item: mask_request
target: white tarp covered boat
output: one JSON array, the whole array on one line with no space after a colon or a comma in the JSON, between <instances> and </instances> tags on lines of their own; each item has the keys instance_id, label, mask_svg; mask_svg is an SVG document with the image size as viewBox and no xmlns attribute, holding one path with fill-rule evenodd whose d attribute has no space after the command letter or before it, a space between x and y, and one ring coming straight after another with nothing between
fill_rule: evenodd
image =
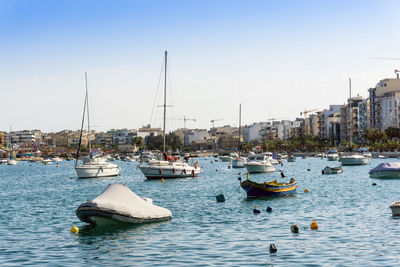
<instances>
[{"instance_id":1,"label":"white tarp covered boat","mask_svg":"<svg viewBox=\"0 0 400 267\"><path fill-rule=\"evenodd\" d=\"M134 193L126 186L122 184L110 184L104 192L91 201L86 202L81 204L76 211L76 215L81 221L96 225L103 225L120 223L137 224L156 222L167 220L172 218L172 213L168 209L157 206L153 204L151 199L147 198L141 198Z\"/></svg>"},{"instance_id":2,"label":"white tarp covered boat","mask_svg":"<svg viewBox=\"0 0 400 267\"><path fill-rule=\"evenodd\" d=\"M369 171L370 177L373 178L400 178L400 162L389 162L387 163L382 163L378 165L374 168Z\"/></svg>"}]
</instances>

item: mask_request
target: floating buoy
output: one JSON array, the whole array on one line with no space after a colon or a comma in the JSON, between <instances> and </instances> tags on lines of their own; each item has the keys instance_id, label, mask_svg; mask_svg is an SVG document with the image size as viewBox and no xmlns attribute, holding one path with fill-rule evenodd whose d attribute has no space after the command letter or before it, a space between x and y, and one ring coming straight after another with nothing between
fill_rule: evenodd
<instances>
[{"instance_id":1,"label":"floating buoy","mask_svg":"<svg viewBox=\"0 0 400 267\"><path fill-rule=\"evenodd\" d=\"M161 181L163 184L165 182L164 178L162 178Z\"/></svg>"},{"instance_id":2,"label":"floating buoy","mask_svg":"<svg viewBox=\"0 0 400 267\"><path fill-rule=\"evenodd\" d=\"M307 169L307 171L310 171L310 169Z\"/></svg>"},{"instance_id":3,"label":"floating buoy","mask_svg":"<svg viewBox=\"0 0 400 267\"><path fill-rule=\"evenodd\" d=\"M249 180L249 172L247 172L247 180Z\"/></svg>"},{"instance_id":4,"label":"floating buoy","mask_svg":"<svg viewBox=\"0 0 400 267\"><path fill-rule=\"evenodd\" d=\"M307 188L305 188L304 191L304 193L309 193L311 191Z\"/></svg>"},{"instance_id":5,"label":"floating buoy","mask_svg":"<svg viewBox=\"0 0 400 267\"><path fill-rule=\"evenodd\" d=\"M318 225L316 221L314 219L311 224L311 230L318 230Z\"/></svg>"},{"instance_id":6,"label":"floating buoy","mask_svg":"<svg viewBox=\"0 0 400 267\"><path fill-rule=\"evenodd\" d=\"M372 186L376 186L377 184L376 183L372 183Z\"/></svg>"},{"instance_id":7,"label":"floating buoy","mask_svg":"<svg viewBox=\"0 0 400 267\"><path fill-rule=\"evenodd\" d=\"M42 163L42 167L44 165L43 161Z\"/></svg>"},{"instance_id":8,"label":"floating buoy","mask_svg":"<svg viewBox=\"0 0 400 267\"><path fill-rule=\"evenodd\" d=\"M223 194L218 195L216 197L216 201L219 202L225 202L225 198Z\"/></svg>"},{"instance_id":9,"label":"floating buoy","mask_svg":"<svg viewBox=\"0 0 400 267\"><path fill-rule=\"evenodd\" d=\"M275 244L272 243L272 245L271 243L269 247L270 253L276 253L277 252L277 248L276 248Z\"/></svg>"},{"instance_id":10,"label":"floating buoy","mask_svg":"<svg viewBox=\"0 0 400 267\"><path fill-rule=\"evenodd\" d=\"M79 230L79 228L75 226L73 226L70 230L71 234L72 233L78 234Z\"/></svg>"},{"instance_id":11,"label":"floating buoy","mask_svg":"<svg viewBox=\"0 0 400 267\"><path fill-rule=\"evenodd\" d=\"M239 172L238 175L241 175L243 173Z\"/></svg>"},{"instance_id":12,"label":"floating buoy","mask_svg":"<svg viewBox=\"0 0 400 267\"><path fill-rule=\"evenodd\" d=\"M230 167L232 166L228 165L228 169L232 168Z\"/></svg>"},{"instance_id":13,"label":"floating buoy","mask_svg":"<svg viewBox=\"0 0 400 267\"><path fill-rule=\"evenodd\" d=\"M291 232L295 233L299 233L299 227L295 224L291 226Z\"/></svg>"},{"instance_id":14,"label":"floating buoy","mask_svg":"<svg viewBox=\"0 0 400 267\"><path fill-rule=\"evenodd\" d=\"M68 164L65 165L68 167Z\"/></svg>"},{"instance_id":15,"label":"floating buoy","mask_svg":"<svg viewBox=\"0 0 400 267\"><path fill-rule=\"evenodd\" d=\"M56 167L59 167L59 164L57 164Z\"/></svg>"},{"instance_id":16,"label":"floating buoy","mask_svg":"<svg viewBox=\"0 0 400 267\"><path fill-rule=\"evenodd\" d=\"M215 170L218 171L218 169Z\"/></svg>"},{"instance_id":17,"label":"floating buoy","mask_svg":"<svg viewBox=\"0 0 400 267\"><path fill-rule=\"evenodd\" d=\"M241 177L239 175L238 180L241 181Z\"/></svg>"},{"instance_id":18,"label":"floating buoy","mask_svg":"<svg viewBox=\"0 0 400 267\"><path fill-rule=\"evenodd\" d=\"M266 212L270 212L268 213L272 212L272 208L271 207L267 207Z\"/></svg>"},{"instance_id":19,"label":"floating buoy","mask_svg":"<svg viewBox=\"0 0 400 267\"><path fill-rule=\"evenodd\" d=\"M253 213L258 214L260 213L260 210L259 210L257 205L256 204L253 210Z\"/></svg>"}]
</instances>

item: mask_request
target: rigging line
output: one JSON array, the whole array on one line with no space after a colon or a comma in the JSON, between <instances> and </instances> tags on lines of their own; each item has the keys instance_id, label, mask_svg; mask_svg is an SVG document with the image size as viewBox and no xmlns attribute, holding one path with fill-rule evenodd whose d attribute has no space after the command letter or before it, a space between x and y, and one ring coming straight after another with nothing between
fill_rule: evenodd
<instances>
[{"instance_id":1,"label":"rigging line","mask_svg":"<svg viewBox=\"0 0 400 267\"><path fill-rule=\"evenodd\" d=\"M153 106L150 118L150 122L150 126L153 118L154 111L156 106L156 104L158 93L160 86L162 76L163 72L163 68L165 63L164 64L164 60L163 59L161 66L161 68L159 78L158 80L156 94L153 102Z\"/></svg>"}]
</instances>

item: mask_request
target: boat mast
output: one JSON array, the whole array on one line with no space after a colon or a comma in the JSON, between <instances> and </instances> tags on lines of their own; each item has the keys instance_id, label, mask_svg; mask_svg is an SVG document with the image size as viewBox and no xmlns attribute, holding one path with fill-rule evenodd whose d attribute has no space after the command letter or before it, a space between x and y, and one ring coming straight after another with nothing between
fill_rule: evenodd
<instances>
[{"instance_id":1,"label":"boat mast","mask_svg":"<svg viewBox=\"0 0 400 267\"><path fill-rule=\"evenodd\" d=\"M351 78L349 78L349 86L350 102L350 108L349 106L350 114L350 146L352 146L352 136L353 132L352 125L353 116L352 111L352 106L351 89Z\"/></svg>"},{"instance_id":2,"label":"boat mast","mask_svg":"<svg viewBox=\"0 0 400 267\"><path fill-rule=\"evenodd\" d=\"M77 151L75 165L75 169L77 166L81 145L84 124L84 120L86 111L87 97L87 88L86 86L86 91L84 103L83 115L82 118L80 134L78 146ZM85 71L85 81L87 76Z\"/></svg>"},{"instance_id":3,"label":"boat mast","mask_svg":"<svg viewBox=\"0 0 400 267\"><path fill-rule=\"evenodd\" d=\"M166 138L166 96L167 78L167 51L165 51L165 61L164 68L165 66L164 84L164 102L163 109L164 107L163 125L163 151L165 154Z\"/></svg>"},{"instance_id":4,"label":"boat mast","mask_svg":"<svg viewBox=\"0 0 400 267\"><path fill-rule=\"evenodd\" d=\"M238 153L238 154L240 158L241 145L240 147L241 143L241 104L240 102L239 109L239 138Z\"/></svg>"},{"instance_id":5,"label":"boat mast","mask_svg":"<svg viewBox=\"0 0 400 267\"><path fill-rule=\"evenodd\" d=\"M91 134L90 125L89 109L88 94L87 77L87 72L85 72L85 78L86 96L87 113L88 131L88 141L89 155L90 159L92 157L91 150L91 143L90 132Z\"/></svg>"}]
</instances>

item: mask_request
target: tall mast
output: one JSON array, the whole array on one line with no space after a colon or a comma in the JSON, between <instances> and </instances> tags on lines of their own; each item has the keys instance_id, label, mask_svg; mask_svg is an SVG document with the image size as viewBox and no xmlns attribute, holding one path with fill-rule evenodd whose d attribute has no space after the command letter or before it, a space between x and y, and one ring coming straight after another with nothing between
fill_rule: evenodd
<instances>
[{"instance_id":1,"label":"tall mast","mask_svg":"<svg viewBox=\"0 0 400 267\"><path fill-rule=\"evenodd\" d=\"M85 77L86 95L86 101L87 109L86 107L87 112L87 116L88 130L88 140L89 154L90 159L91 157L91 143L90 132L91 134L90 125L89 108L88 92L87 77L87 72L85 72Z\"/></svg>"},{"instance_id":2,"label":"tall mast","mask_svg":"<svg viewBox=\"0 0 400 267\"><path fill-rule=\"evenodd\" d=\"M349 106L350 114L350 147L352 143L352 136L353 132L352 125L353 115L352 110L352 106L351 89L351 78L349 78L349 86L350 102L350 108Z\"/></svg>"},{"instance_id":3,"label":"tall mast","mask_svg":"<svg viewBox=\"0 0 400 267\"><path fill-rule=\"evenodd\" d=\"M240 102L239 111L239 138L238 153L238 154L240 158L240 154L241 148L240 146L241 142L241 104Z\"/></svg>"},{"instance_id":4,"label":"tall mast","mask_svg":"<svg viewBox=\"0 0 400 267\"><path fill-rule=\"evenodd\" d=\"M86 87L86 91L84 103L83 113L82 117L81 128L80 133L78 146L76 155L75 168L77 167L77 162L78 164L80 150L82 141L82 137L84 125L84 120L86 111L87 99L87 85ZM87 80L86 77L86 71L85 74L85 80Z\"/></svg>"},{"instance_id":5,"label":"tall mast","mask_svg":"<svg viewBox=\"0 0 400 267\"><path fill-rule=\"evenodd\" d=\"M164 107L163 125L163 151L165 154L166 136L166 97L167 79L167 51L165 51L165 61L164 68L165 66L164 84L164 102L163 109Z\"/></svg>"}]
</instances>

